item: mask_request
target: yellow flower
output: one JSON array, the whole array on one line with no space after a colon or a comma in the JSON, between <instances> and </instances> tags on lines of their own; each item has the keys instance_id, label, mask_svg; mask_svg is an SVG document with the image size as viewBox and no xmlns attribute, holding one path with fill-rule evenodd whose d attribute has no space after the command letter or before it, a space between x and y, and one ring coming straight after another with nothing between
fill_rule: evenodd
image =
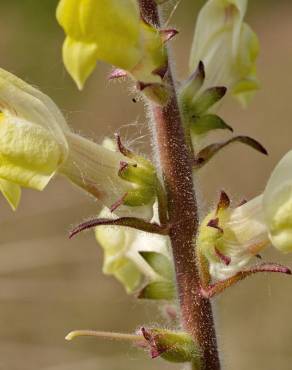
<instances>
[{"instance_id":1,"label":"yellow flower","mask_svg":"<svg viewBox=\"0 0 292 370\"><path fill-rule=\"evenodd\" d=\"M15 210L20 200L21 187L43 190L55 173L63 175L80 188L91 194L105 206L110 207L116 202L125 198L125 203L122 202L117 212L121 215L133 215L138 214L148 218L152 218L152 205L155 199L155 190L150 182L151 173L147 172L146 185L140 177L141 167L121 154L76 134L71 131L59 109L49 97L3 69L0 69L0 191ZM130 178L125 180L119 175L121 164L126 162L132 166L129 174Z\"/></svg>"},{"instance_id":2,"label":"yellow flower","mask_svg":"<svg viewBox=\"0 0 292 370\"><path fill-rule=\"evenodd\" d=\"M136 0L60 0L57 10L57 19L67 35L63 47L63 59L66 69L81 90L86 80L93 71L98 59L130 72L136 79L146 82L154 82L159 81L158 77L153 75L152 71L162 66L165 62L165 55L161 37L157 30L140 19L139 7Z\"/></svg>"},{"instance_id":3,"label":"yellow flower","mask_svg":"<svg viewBox=\"0 0 292 370\"><path fill-rule=\"evenodd\" d=\"M103 272L108 275L112 275L122 283L128 293L131 293L141 286L143 278L150 282L165 281L143 257L140 253L147 252L153 252L165 256L170 262L171 260L169 249L169 242L167 236L156 235L125 227L113 226L97 226L95 230L96 239L104 251L104 255ZM98 216L101 218L115 218L115 215L109 212L105 207ZM152 221L157 221L157 215L153 217Z\"/></svg>"},{"instance_id":4,"label":"yellow flower","mask_svg":"<svg viewBox=\"0 0 292 370\"><path fill-rule=\"evenodd\" d=\"M11 205L14 210L17 206L20 198L20 186L41 190L45 187L56 171L59 166L65 161L68 153L68 147L64 132L69 130L67 125L63 117L56 106L51 99L34 88L11 74L0 68L0 177L1 181L0 186L0 190Z\"/></svg>"},{"instance_id":5,"label":"yellow flower","mask_svg":"<svg viewBox=\"0 0 292 370\"><path fill-rule=\"evenodd\" d=\"M272 243L276 248L285 253L292 251L292 151L289 151L281 160L275 168L267 184L263 198L263 208L265 217L265 221L268 228L269 236Z\"/></svg>"},{"instance_id":6,"label":"yellow flower","mask_svg":"<svg viewBox=\"0 0 292 370\"><path fill-rule=\"evenodd\" d=\"M209 262L209 269L212 277L219 280L223 280L232 276L246 266L255 255L269 243L266 226L263 219L262 208L262 197L260 196L235 209L228 208L210 212L201 224L198 239L198 247L201 253L206 257Z\"/></svg>"},{"instance_id":7,"label":"yellow flower","mask_svg":"<svg viewBox=\"0 0 292 370\"><path fill-rule=\"evenodd\" d=\"M277 165L273 171L262 194L242 205L233 209L229 207L210 212L201 223L198 238L198 247L201 253L209 260L210 272L213 277L220 280L226 279L239 271L249 263L252 257L256 255L263 249L270 244L279 250L284 253L292 252L292 151L289 151L281 160Z\"/></svg>"},{"instance_id":8,"label":"yellow flower","mask_svg":"<svg viewBox=\"0 0 292 370\"><path fill-rule=\"evenodd\" d=\"M202 9L199 14L194 36L190 60L190 71L193 72L201 60L204 64L206 72L206 77L204 88L219 86L225 86L240 100L242 104L246 104L253 95L254 91L258 89L259 85L256 76L256 60L258 55L259 45L257 36L243 20L247 9L247 0L209 0Z\"/></svg>"}]
</instances>

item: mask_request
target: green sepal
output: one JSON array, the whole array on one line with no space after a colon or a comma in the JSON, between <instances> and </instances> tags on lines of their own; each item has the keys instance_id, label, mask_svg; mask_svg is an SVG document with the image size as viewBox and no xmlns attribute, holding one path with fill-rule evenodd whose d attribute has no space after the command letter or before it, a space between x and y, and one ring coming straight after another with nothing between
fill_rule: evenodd
<instances>
[{"instance_id":1,"label":"green sepal","mask_svg":"<svg viewBox=\"0 0 292 370\"><path fill-rule=\"evenodd\" d=\"M156 273L167 280L172 281L173 277L173 272L174 272L172 263L171 262L166 256L160 253L152 252L139 252L142 256L152 268Z\"/></svg>"},{"instance_id":2,"label":"green sepal","mask_svg":"<svg viewBox=\"0 0 292 370\"><path fill-rule=\"evenodd\" d=\"M157 333L161 332L160 333L163 339L161 339L161 344L165 346L169 346L171 348L161 355L164 360L175 363L194 362L194 358L198 359L197 360L197 367L199 370L199 352L193 341L193 340L189 334L181 332L179 333L169 331L165 331L165 335L163 337L163 331L157 329Z\"/></svg>"},{"instance_id":3,"label":"green sepal","mask_svg":"<svg viewBox=\"0 0 292 370\"><path fill-rule=\"evenodd\" d=\"M199 135L204 134L212 130L219 129L226 129L232 132L234 132L233 131L232 127L227 124L223 119L216 115L212 114L207 114L195 119L191 120L190 128L194 134Z\"/></svg>"},{"instance_id":4,"label":"green sepal","mask_svg":"<svg viewBox=\"0 0 292 370\"><path fill-rule=\"evenodd\" d=\"M123 200L123 204L129 206L133 207L137 206L146 205L153 201L156 195L156 193L155 188L150 187L140 186L139 188L132 190L128 191L126 195L124 196Z\"/></svg>"},{"instance_id":5,"label":"green sepal","mask_svg":"<svg viewBox=\"0 0 292 370\"><path fill-rule=\"evenodd\" d=\"M191 103L197 93L202 86L205 80L205 76L204 63L200 62L196 70L188 79L182 86L179 93L179 99L183 109L187 108Z\"/></svg>"},{"instance_id":6,"label":"green sepal","mask_svg":"<svg viewBox=\"0 0 292 370\"><path fill-rule=\"evenodd\" d=\"M159 328L150 329L142 328L141 331L150 348L152 358L160 357L167 361L175 363L179 363L192 362L193 368L197 369L201 369L200 358L201 360L200 351L198 345L194 342L192 338L188 333L182 332L177 332Z\"/></svg>"},{"instance_id":7,"label":"green sepal","mask_svg":"<svg viewBox=\"0 0 292 370\"><path fill-rule=\"evenodd\" d=\"M203 114L210 108L222 99L226 93L227 89L225 87L217 86L216 87L212 87L202 92L202 94L189 106L189 110L192 116L200 116Z\"/></svg>"},{"instance_id":8,"label":"green sepal","mask_svg":"<svg viewBox=\"0 0 292 370\"><path fill-rule=\"evenodd\" d=\"M136 165L125 163L126 164L121 164L121 168L119 172L119 176L124 180L143 186L148 186L155 187L156 183L156 175L154 169L147 168Z\"/></svg>"},{"instance_id":9,"label":"green sepal","mask_svg":"<svg viewBox=\"0 0 292 370\"><path fill-rule=\"evenodd\" d=\"M120 162L120 168L118 173L119 177L126 181L130 182L134 185L133 190L129 190L123 199L123 204L129 206L136 206L145 205L149 203L154 201L157 193L158 181L155 169L151 163L151 162L142 157L136 155L131 152L131 157L136 159L136 164L124 162Z\"/></svg>"}]
</instances>

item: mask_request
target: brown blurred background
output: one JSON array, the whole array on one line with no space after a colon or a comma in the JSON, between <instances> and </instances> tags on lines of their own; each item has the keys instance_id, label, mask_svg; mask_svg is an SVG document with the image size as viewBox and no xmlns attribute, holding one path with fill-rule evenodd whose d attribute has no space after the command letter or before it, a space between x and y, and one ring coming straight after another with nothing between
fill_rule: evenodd
<instances>
[{"instance_id":1,"label":"brown blurred background","mask_svg":"<svg viewBox=\"0 0 292 370\"><path fill-rule=\"evenodd\" d=\"M91 328L130 332L142 324L148 324L162 319L154 304L141 303L125 295L123 289L116 281L101 274L102 257L91 233L86 233L69 242L67 235L68 227L97 212L98 205L61 178L55 178L43 193L25 190L18 212L13 213L1 197L0 212L0 370L113 370L182 368L155 360L151 362L146 355L124 345L85 338L68 343L63 339L67 332L76 328ZM130 142L139 136L135 144L138 149L148 148L149 135L141 103L133 104L128 85L123 83L108 84L105 77L109 67L99 64L82 93L78 91L64 70L60 56L63 34L55 20L56 0L0 0L0 44L1 66L40 88L54 99L62 109L74 129L99 141L122 126L121 132ZM262 88L248 109L243 111L233 100L225 104L222 114L238 133L250 135L260 140L270 151L268 159L239 144L221 153L200 173L200 196L203 210L213 204L221 188L230 193L235 201L258 194L263 188L273 166L291 146L292 128L292 73L292 1L252 0L247 18L261 39L261 55L258 67ZM291 370L292 356L291 348L292 336L291 308L292 302L292 279L282 276L261 275L247 281L228 291L216 300L219 341L226 370ZM177 61L178 76L185 77L189 49L198 5L204 2L196 0L182 1L171 23L181 31L173 44ZM265 258L292 265L292 256L283 256L271 250L266 253Z\"/></svg>"}]
</instances>

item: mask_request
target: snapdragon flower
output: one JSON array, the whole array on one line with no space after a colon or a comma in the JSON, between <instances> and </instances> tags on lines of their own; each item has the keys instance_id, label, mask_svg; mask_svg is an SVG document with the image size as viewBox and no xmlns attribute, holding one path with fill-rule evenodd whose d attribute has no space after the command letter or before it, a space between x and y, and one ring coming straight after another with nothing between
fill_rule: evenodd
<instances>
[{"instance_id":1,"label":"snapdragon flower","mask_svg":"<svg viewBox=\"0 0 292 370\"><path fill-rule=\"evenodd\" d=\"M212 277L218 280L223 280L232 276L243 269L250 263L252 258L256 256L265 248L270 244L283 253L287 253L292 251L292 151L289 151L282 159L275 168L270 177L263 193L246 203L235 208L227 207L220 207L208 214L201 224L198 239L198 247L201 253L205 256L209 263L209 270Z\"/></svg>"},{"instance_id":2,"label":"snapdragon flower","mask_svg":"<svg viewBox=\"0 0 292 370\"><path fill-rule=\"evenodd\" d=\"M67 70L81 90L86 80L93 71L98 60L104 61L129 72L137 80L145 82L159 82L159 77L151 73L164 65L166 60L165 52L162 39L159 31L141 19L137 0L60 0L57 10L57 20L64 29L67 36L63 45L63 60Z\"/></svg>"},{"instance_id":3,"label":"snapdragon flower","mask_svg":"<svg viewBox=\"0 0 292 370\"><path fill-rule=\"evenodd\" d=\"M122 179L119 173L121 162L132 163L131 176L135 176L136 164L117 151L112 150L73 133L68 126L64 117L54 102L46 95L5 70L0 68L0 190L13 208L17 208L20 197L21 187L25 187L38 190L43 190L55 174L63 175L80 188L91 194L105 206L110 207L116 202L122 199L127 203L128 197L131 201L131 207L124 206L122 201L118 212L129 215L138 214L148 218L152 218L152 205L154 201L154 189L149 190L137 174L136 183ZM141 181L137 185L137 178Z\"/></svg>"},{"instance_id":4,"label":"snapdragon flower","mask_svg":"<svg viewBox=\"0 0 292 370\"><path fill-rule=\"evenodd\" d=\"M20 198L21 186L39 190L43 190L54 174L59 166L66 161L68 153L68 144L65 136L69 129L62 115L51 99L34 88L3 69L0 69L0 170L1 185L0 189L13 208L17 207Z\"/></svg>"},{"instance_id":5,"label":"snapdragon flower","mask_svg":"<svg viewBox=\"0 0 292 370\"><path fill-rule=\"evenodd\" d=\"M247 7L247 0L208 0L201 10L199 14L195 31L189 65L191 73L196 69L200 61L204 63L206 74L206 79L203 88L218 86L224 86L234 94L243 104L247 103L259 86L256 76L256 60L258 55L259 45L257 37L248 24L244 22L244 18Z\"/></svg>"},{"instance_id":6,"label":"snapdragon flower","mask_svg":"<svg viewBox=\"0 0 292 370\"><path fill-rule=\"evenodd\" d=\"M99 226L95 228L96 240L102 248L104 252L103 272L108 275L113 275L116 279L122 283L128 293L131 293L139 288L145 280L149 283L156 282L164 282L165 280L147 261L142 254L146 252L152 252L163 256L165 260L172 264L169 243L169 238L165 236L145 232L126 227L114 226ZM100 218L115 218L114 214L109 212L108 208L104 208L99 215ZM151 221L155 222L158 220L157 209ZM154 205L154 210L157 208Z\"/></svg>"}]
</instances>

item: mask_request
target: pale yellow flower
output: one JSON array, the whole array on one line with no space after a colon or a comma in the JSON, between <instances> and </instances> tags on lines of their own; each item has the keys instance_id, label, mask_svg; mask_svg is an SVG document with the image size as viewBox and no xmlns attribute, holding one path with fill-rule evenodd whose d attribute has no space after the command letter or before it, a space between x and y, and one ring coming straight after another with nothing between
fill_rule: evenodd
<instances>
[{"instance_id":1,"label":"pale yellow flower","mask_svg":"<svg viewBox=\"0 0 292 370\"><path fill-rule=\"evenodd\" d=\"M136 79L145 82L156 82L160 79L151 72L165 64L165 56L162 38L157 30L140 19L139 7L136 0L60 0L57 10L57 20L64 30L67 36L63 45L63 60L67 70L81 90L86 80L93 71L98 60L104 61L127 71Z\"/></svg>"},{"instance_id":2,"label":"pale yellow flower","mask_svg":"<svg viewBox=\"0 0 292 370\"><path fill-rule=\"evenodd\" d=\"M126 161L130 164L133 162L120 153L75 134L71 131L58 107L49 97L5 70L0 69L0 190L12 207L16 208L19 202L21 193L21 186L42 191L56 173L63 175L79 187L91 194L105 206L110 207L125 196L135 194L131 198L131 207L122 204L117 213L129 215L138 214L146 218L152 218L152 206L155 195L155 188L148 190L147 185L143 186L143 180L138 184L130 180L126 181L119 176L121 162ZM135 165L129 175L135 176ZM141 171L138 165L137 170Z\"/></svg>"},{"instance_id":3,"label":"pale yellow flower","mask_svg":"<svg viewBox=\"0 0 292 370\"><path fill-rule=\"evenodd\" d=\"M242 205L235 208L228 208L211 212L204 220L201 225L198 240L198 245L200 250L209 262L211 275L217 279L222 280L235 274L247 265L253 257L270 244L283 253L287 253L292 251L292 150L282 158L273 171L262 194Z\"/></svg>"},{"instance_id":4,"label":"pale yellow flower","mask_svg":"<svg viewBox=\"0 0 292 370\"><path fill-rule=\"evenodd\" d=\"M259 86L256 76L256 61L259 49L259 43L256 35L244 21L244 17L247 9L247 0L208 0L199 13L195 31L190 59L190 70L192 74L201 60L204 64L206 72L206 79L203 88L218 86L226 86L243 104L247 103Z\"/></svg>"}]
</instances>

